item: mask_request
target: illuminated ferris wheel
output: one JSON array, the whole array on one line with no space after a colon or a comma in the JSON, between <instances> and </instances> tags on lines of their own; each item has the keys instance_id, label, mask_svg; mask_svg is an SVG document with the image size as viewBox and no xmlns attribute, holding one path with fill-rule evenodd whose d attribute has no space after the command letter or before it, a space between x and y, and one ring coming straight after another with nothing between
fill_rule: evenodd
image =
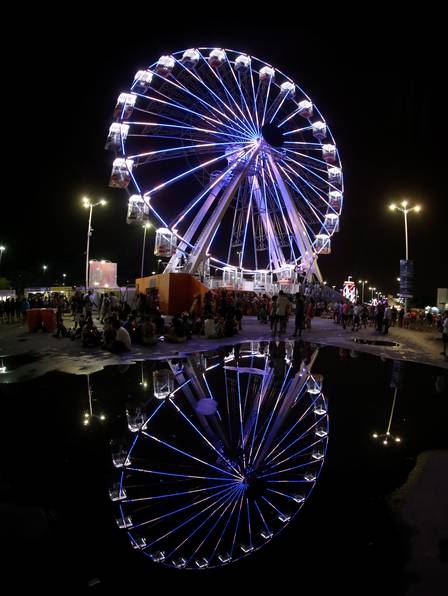
<instances>
[{"instance_id":1,"label":"illuminated ferris wheel","mask_svg":"<svg viewBox=\"0 0 448 596\"><path fill-rule=\"evenodd\" d=\"M293 342L271 342L269 346L255 343L233 350L226 356L195 354L181 360L170 361L167 367L155 371L153 385L154 397L143 410L128 411L129 442L114 444L112 456L119 477L109 492L118 509L117 525L127 533L132 546L155 562L171 567L197 569L217 567L236 561L258 550L284 529L300 510L315 486L325 458L328 438L327 402L322 392L322 377L309 372L318 350L298 366L293 365Z\"/></svg>"},{"instance_id":2,"label":"illuminated ferris wheel","mask_svg":"<svg viewBox=\"0 0 448 596\"><path fill-rule=\"evenodd\" d=\"M240 272L246 277L277 275L279 279L291 277L293 271L321 279L316 257L331 252L331 236L338 231L343 201L343 177L339 153L328 124L309 96L285 74L262 60L233 50L201 47L162 56L147 68L136 72L129 90L119 94L106 145L115 154L109 186L127 189L129 196L128 222L140 222L149 217L160 226L157 244L159 255L168 257L166 272L180 271L193 274L209 271L209 266Z\"/></svg>"}]
</instances>

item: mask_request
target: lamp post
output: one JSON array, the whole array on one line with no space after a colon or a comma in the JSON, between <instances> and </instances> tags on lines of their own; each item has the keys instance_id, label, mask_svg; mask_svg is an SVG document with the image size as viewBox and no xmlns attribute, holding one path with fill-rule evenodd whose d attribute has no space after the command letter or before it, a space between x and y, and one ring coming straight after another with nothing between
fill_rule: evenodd
<instances>
[{"instance_id":1,"label":"lamp post","mask_svg":"<svg viewBox=\"0 0 448 596\"><path fill-rule=\"evenodd\" d=\"M367 288L371 291L371 303L373 303L373 294L375 290L376 292L376 287L371 287Z\"/></svg>"},{"instance_id":2,"label":"lamp post","mask_svg":"<svg viewBox=\"0 0 448 596\"><path fill-rule=\"evenodd\" d=\"M106 418L105 414L101 412L99 414L95 414L93 408L93 399L92 390L90 382L90 375L87 375L87 384L88 398L89 410L84 412L83 423L84 426L88 426L93 418L97 418L101 422L105 422Z\"/></svg>"},{"instance_id":3,"label":"lamp post","mask_svg":"<svg viewBox=\"0 0 448 596\"><path fill-rule=\"evenodd\" d=\"M42 265L43 275L43 280L45 284L46 281L46 275L47 265Z\"/></svg>"},{"instance_id":4,"label":"lamp post","mask_svg":"<svg viewBox=\"0 0 448 596\"><path fill-rule=\"evenodd\" d=\"M141 259L141 273L140 277L143 278L144 274L144 270L145 252L146 236L147 230L151 227L151 223L145 223L143 226L144 231L143 236L142 252Z\"/></svg>"},{"instance_id":5,"label":"lamp post","mask_svg":"<svg viewBox=\"0 0 448 596\"><path fill-rule=\"evenodd\" d=\"M382 439L383 445L387 446L390 441L397 443L401 443L401 437L391 434L391 426L393 418L397 395L398 389L399 388L395 387L394 392L393 400L386 431L383 433L373 433L372 436L375 439Z\"/></svg>"},{"instance_id":6,"label":"lamp post","mask_svg":"<svg viewBox=\"0 0 448 596\"><path fill-rule=\"evenodd\" d=\"M359 282L362 286L361 293L361 299L362 305L364 302L364 287L367 282L368 284L368 280L359 280Z\"/></svg>"},{"instance_id":7,"label":"lamp post","mask_svg":"<svg viewBox=\"0 0 448 596\"><path fill-rule=\"evenodd\" d=\"M6 247L2 245L0 245L0 264L1 266L1 262L3 253L6 249Z\"/></svg>"},{"instance_id":8,"label":"lamp post","mask_svg":"<svg viewBox=\"0 0 448 596\"><path fill-rule=\"evenodd\" d=\"M405 244L405 260L407 263L409 259L408 242L408 226L407 217L408 213L413 211L418 212L422 209L419 205L415 205L411 207L408 207L408 201L404 200L398 205L393 203L389 205L389 210L393 211L397 210L402 212L404 217ZM404 312L407 313L407 293L409 289L407 286L404 293Z\"/></svg>"},{"instance_id":9,"label":"lamp post","mask_svg":"<svg viewBox=\"0 0 448 596\"><path fill-rule=\"evenodd\" d=\"M86 254L85 279L86 293L89 289L89 261L90 239L93 230L91 226L93 208L99 205L103 206L108 202L102 199L95 203L92 203L88 197L83 197L82 201L85 208L89 209L89 213L87 233Z\"/></svg>"}]
</instances>

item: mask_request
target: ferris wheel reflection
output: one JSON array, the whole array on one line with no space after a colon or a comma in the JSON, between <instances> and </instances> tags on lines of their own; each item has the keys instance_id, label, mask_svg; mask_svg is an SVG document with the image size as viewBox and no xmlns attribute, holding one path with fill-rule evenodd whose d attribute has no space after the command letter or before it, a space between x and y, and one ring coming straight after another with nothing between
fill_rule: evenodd
<instances>
[{"instance_id":1,"label":"ferris wheel reflection","mask_svg":"<svg viewBox=\"0 0 448 596\"><path fill-rule=\"evenodd\" d=\"M327 403L322 390L323 376L310 372L319 350L301 342L255 342L233 346L230 350L191 354L184 358L174 359L152 372L152 397L144 407L127 408L128 433L127 441L113 442L112 457L118 476L109 493L118 508L117 525L126 531L133 547L144 552L152 561L179 568L200 569L219 566L239 559L263 546L289 523L302 507L315 485L325 457L328 437Z\"/></svg>"}]
</instances>

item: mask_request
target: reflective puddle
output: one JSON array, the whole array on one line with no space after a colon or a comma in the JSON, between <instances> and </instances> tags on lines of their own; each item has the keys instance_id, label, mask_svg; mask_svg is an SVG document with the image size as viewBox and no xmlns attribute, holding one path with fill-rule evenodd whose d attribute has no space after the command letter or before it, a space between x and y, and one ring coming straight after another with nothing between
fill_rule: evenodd
<instances>
[{"instance_id":1,"label":"reflective puddle","mask_svg":"<svg viewBox=\"0 0 448 596\"><path fill-rule=\"evenodd\" d=\"M166 361L154 360L123 366L112 366L91 375L52 373L21 383L8 382L6 372L0 377L2 400L2 449L5 456L2 470L3 532L18 563L27 567L34 586L60 586L55 570L79 589L101 584L103 588L137 589L152 580L179 582L183 589L209 588L211 578L230 591L243 575L265 581L280 572L285 581L296 581L298 570L302 574L301 585L315 588L317 561L321 591L351 585L353 567L365 575L377 590L386 582L397 592L411 583L405 568L412 556L411 536L420 530L408 527L400 516L399 490L405 483L419 455L448 449L446 422L448 416L447 377L443 369L385 359L363 353L286 340L245 343L177 357ZM4 356L2 366L11 371L17 362Z\"/></svg>"}]
</instances>

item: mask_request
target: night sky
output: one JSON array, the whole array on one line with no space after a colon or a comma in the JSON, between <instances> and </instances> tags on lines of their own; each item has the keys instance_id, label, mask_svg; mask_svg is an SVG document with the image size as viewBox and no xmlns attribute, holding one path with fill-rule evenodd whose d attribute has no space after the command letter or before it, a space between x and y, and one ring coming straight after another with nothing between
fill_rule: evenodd
<instances>
[{"instance_id":1,"label":"night sky","mask_svg":"<svg viewBox=\"0 0 448 596\"><path fill-rule=\"evenodd\" d=\"M0 244L5 245L0 274L22 285L43 283L42 264L47 264L46 282L58 283L66 272L68 284L83 283L88 212L81 207L81 196L109 199L106 209L95 209L90 256L118 262L118 283L132 282L139 275L143 230L126 224L127 192L108 187L112 156L103 149L118 94L129 89L135 72L157 60L160 55L192 47L226 47L254 55L286 73L307 92L327 120L338 146L344 170L345 193L340 232L332 238L332 254L318 259L325 280L339 288L349 274L387 292L398 291L399 260L404 257L404 215L387 210L388 203L406 198L423 206L421 214L409 213L409 256L416 264L416 297L421 304L436 301L436 287L448 287L446 219L444 144L446 137L446 95L440 89L446 84L441 15L393 15L361 13L339 14L314 15L310 7L302 7L302 19L288 19L283 9L281 15L269 15L248 27L235 5L231 11L224 8L218 25L201 23L197 14L158 17L132 5L121 14L111 14L94 23L83 13L53 16L61 26L42 25L22 37L28 51L27 62L9 61L3 72L10 84L10 108L5 112L9 156L6 167L14 172L13 185L5 185L0 224Z\"/></svg>"}]
</instances>

